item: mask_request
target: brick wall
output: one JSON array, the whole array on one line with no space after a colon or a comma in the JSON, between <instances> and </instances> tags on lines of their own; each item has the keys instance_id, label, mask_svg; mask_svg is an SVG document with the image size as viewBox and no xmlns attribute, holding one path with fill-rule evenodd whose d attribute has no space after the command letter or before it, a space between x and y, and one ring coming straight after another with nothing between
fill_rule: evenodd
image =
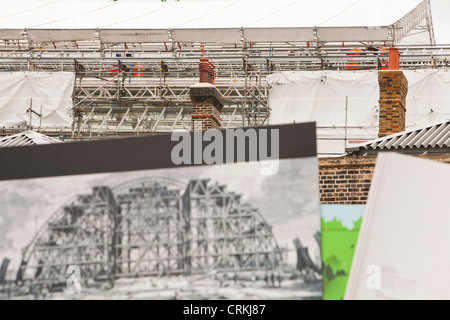
<instances>
[{"instance_id":1,"label":"brick wall","mask_svg":"<svg viewBox=\"0 0 450 320\"><path fill-rule=\"evenodd\" d=\"M327 158L319 160L320 188L320 200L322 204L365 204L367 199L376 159L375 157L344 157L340 158Z\"/></svg>"},{"instance_id":2,"label":"brick wall","mask_svg":"<svg viewBox=\"0 0 450 320\"><path fill-rule=\"evenodd\" d=\"M218 109L214 105L211 101L206 101L199 103L193 103L193 110L192 114L193 130L201 130L203 131L209 129L219 129L221 126L220 117L220 113Z\"/></svg>"},{"instance_id":3,"label":"brick wall","mask_svg":"<svg viewBox=\"0 0 450 320\"><path fill-rule=\"evenodd\" d=\"M405 127L406 99L408 88L408 82L402 71L378 71L378 77L380 92L379 106L380 106L379 115L379 132L378 136L381 137L404 131Z\"/></svg>"},{"instance_id":4,"label":"brick wall","mask_svg":"<svg viewBox=\"0 0 450 320\"><path fill-rule=\"evenodd\" d=\"M220 116L220 112L223 107L223 98L219 91L212 84L196 84L190 88L190 96L193 104L192 121L192 129L197 130L218 129L221 127Z\"/></svg>"},{"instance_id":5,"label":"brick wall","mask_svg":"<svg viewBox=\"0 0 450 320\"><path fill-rule=\"evenodd\" d=\"M348 156L340 158L325 158L319 159L319 172L320 200L321 204L366 204L376 161L376 156ZM450 154L430 154L424 155L413 155L422 158L446 163L450 163Z\"/></svg>"}]
</instances>

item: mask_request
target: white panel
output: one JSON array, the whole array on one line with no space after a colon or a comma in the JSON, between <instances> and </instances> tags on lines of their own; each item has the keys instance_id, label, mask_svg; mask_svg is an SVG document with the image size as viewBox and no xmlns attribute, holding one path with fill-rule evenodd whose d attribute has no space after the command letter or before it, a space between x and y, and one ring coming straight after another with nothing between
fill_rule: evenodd
<instances>
[{"instance_id":1,"label":"white panel","mask_svg":"<svg viewBox=\"0 0 450 320\"><path fill-rule=\"evenodd\" d=\"M252 42L263 41L280 41L281 38L284 41L310 41L314 38L313 28L279 28L275 29L271 28L244 28L244 34L246 41Z\"/></svg>"},{"instance_id":2,"label":"white panel","mask_svg":"<svg viewBox=\"0 0 450 320\"><path fill-rule=\"evenodd\" d=\"M240 40L240 28L231 28L229 29L172 29L172 37L175 41L184 42L205 42L238 43Z\"/></svg>"},{"instance_id":3,"label":"white panel","mask_svg":"<svg viewBox=\"0 0 450 320\"><path fill-rule=\"evenodd\" d=\"M21 34L23 31L23 29L0 29L0 39L5 40L12 40L23 39L23 37Z\"/></svg>"},{"instance_id":4,"label":"white panel","mask_svg":"<svg viewBox=\"0 0 450 320\"><path fill-rule=\"evenodd\" d=\"M68 29L29 29L27 31L29 39L34 41L38 43L45 42L70 41L93 40L95 35L96 29L78 29L74 30Z\"/></svg>"},{"instance_id":5,"label":"white panel","mask_svg":"<svg viewBox=\"0 0 450 320\"><path fill-rule=\"evenodd\" d=\"M72 122L69 110L72 106L72 96L74 78L74 74L67 72L12 72L10 73L0 73L0 126L9 126L29 124L30 117L27 111L31 102L34 111L40 114L42 106L42 127L49 127L71 126ZM36 127L39 123L39 117L33 114L32 121L32 125Z\"/></svg>"},{"instance_id":6,"label":"white panel","mask_svg":"<svg viewBox=\"0 0 450 320\"><path fill-rule=\"evenodd\" d=\"M450 296L449 286L450 282L450 260L448 254L450 250L450 203L448 199L448 182L450 178L450 166L447 164L394 153L382 152L378 156L368 199L346 288L345 299L366 300L448 300Z\"/></svg>"},{"instance_id":7,"label":"white panel","mask_svg":"<svg viewBox=\"0 0 450 320\"><path fill-rule=\"evenodd\" d=\"M388 39L389 27L319 27L318 30L318 34L319 40L324 41L382 41Z\"/></svg>"},{"instance_id":8,"label":"white panel","mask_svg":"<svg viewBox=\"0 0 450 320\"><path fill-rule=\"evenodd\" d=\"M112 43L135 42L139 43L162 42L167 42L169 38L168 37L168 31L164 29L146 29L148 30L140 29L100 29L99 32L101 41L107 43Z\"/></svg>"}]
</instances>

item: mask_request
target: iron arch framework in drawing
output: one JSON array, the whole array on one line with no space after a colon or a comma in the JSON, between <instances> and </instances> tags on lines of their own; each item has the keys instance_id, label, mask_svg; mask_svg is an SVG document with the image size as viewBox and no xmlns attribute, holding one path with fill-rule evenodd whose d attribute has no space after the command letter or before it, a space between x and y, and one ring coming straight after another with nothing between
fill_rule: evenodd
<instances>
[{"instance_id":1,"label":"iron arch framework in drawing","mask_svg":"<svg viewBox=\"0 0 450 320\"><path fill-rule=\"evenodd\" d=\"M149 178L131 181L113 188L102 186L94 187L90 194L76 196L57 211L35 236L31 243L23 250L23 258L16 280L51 285L67 282L67 267L74 264L80 267L83 279L104 280L127 277L203 274L214 270L220 272L262 270L271 270L278 267L282 261L282 252L277 243L270 226L255 208L241 201L241 195L228 191L224 185L210 184L208 180L192 180L186 183L166 178Z\"/></svg>"}]
</instances>

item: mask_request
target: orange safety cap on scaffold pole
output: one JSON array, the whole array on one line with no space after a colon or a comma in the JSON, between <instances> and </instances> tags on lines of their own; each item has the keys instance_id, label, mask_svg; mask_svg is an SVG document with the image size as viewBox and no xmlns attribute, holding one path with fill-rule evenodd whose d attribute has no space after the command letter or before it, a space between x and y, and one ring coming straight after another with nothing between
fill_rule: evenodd
<instances>
[{"instance_id":1,"label":"orange safety cap on scaffold pole","mask_svg":"<svg viewBox=\"0 0 450 320\"><path fill-rule=\"evenodd\" d=\"M388 50L384 47L378 47L378 57L380 64L381 71L382 70L387 70L388 68L388 60L387 62L388 54Z\"/></svg>"},{"instance_id":2,"label":"orange safety cap on scaffold pole","mask_svg":"<svg viewBox=\"0 0 450 320\"><path fill-rule=\"evenodd\" d=\"M357 70L358 68L358 61L354 60L348 60L346 64L346 70ZM360 53L364 51L360 48L353 48L349 51L351 52L346 54L349 56L356 56L360 54Z\"/></svg>"},{"instance_id":3,"label":"orange safety cap on scaffold pole","mask_svg":"<svg viewBox=\"0 0 450 320\"><path fill-rule=\"evenodd\" d=\"M142 78L144 69L142 65L138 63L132 67L132 76L136 78Z\"/></svg>"}]
</instances>

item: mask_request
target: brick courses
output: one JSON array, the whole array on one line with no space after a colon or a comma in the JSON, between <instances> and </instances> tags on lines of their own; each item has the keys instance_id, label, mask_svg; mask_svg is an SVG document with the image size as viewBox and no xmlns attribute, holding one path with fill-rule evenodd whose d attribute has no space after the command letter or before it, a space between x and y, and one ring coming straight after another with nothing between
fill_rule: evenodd
<instances>
[{"instance_id":1,"label":"brick courses","mask_svg":"<svg viewBox=\"0 0 450 320\"><path fill-rule=\"evenodd\" d=\"M319 174L320 196L320 200L322 204L365 204L367 200L374 168L376 157L353 157L349 156L340 158L325 158L319 160Z\"/></svg>"},{"instance_id":2,"label":"brick courses","mask_svg":"<svg viewBox=\"0 0 450 320\"><path fill-rule=\"evenodd\" d=\"M219 129L221 127L220 116L220 112L224 105L222 96L215 86L208 84L202 84L204 83L195 85L190 88L190 96L193 104L192 121L192 126L193 130Z\"/></svg>"},{"instance_id":3,"label":"brick courses","mask_svg":"<svg viewBox=\"0 0 450 320\"><path fill-rule=\"evenodd\" d=\"M380 105L379 116L379 132L378 136L381 137L404 131L405 129L406 101L406 97L408 90L408 82L402 71L379 71L378 77L380 92L379 107Z\"/></svg>"},{"instance_id":4,"label":"brick courses","mask_svg":"<svg viewBox=\"0 0 450 320\"><path fill-rule=\"evenodd\" d=\"M376 155L366 156L357 156L352 155L339 158L325 158L319 159L319 174L320 200L321 204L358 204L362 205L366 204L369 192L374 169L376 161ZM438 154L413 155L422 158L446 163L450 163L450 154L446 153Z\"/></svg>"},{"instance_id":5,"label":"brick courses","mask_svg":"<svg viewBox=\"0 0 450 320\"><path fill-rule=\"evenodd\" d=\"M321 204L358 204L362 205L366 204L369 192L376 161L376 154L372 154L366 155L354 154L338 158L325 158L319 159L319 172L320 200ZM380 115L379 138L392 134L405 131L406 97L408 90L408 82L402 71L393 71L379 71L378 76L380 92L380 97L379 101L380 109ZM399 149L394 152L409 154L422 158L443 162L450 163L450 153L431 152L427 153L425 148L421 153L407 149Z\"/></svg>"}]
</instances>

